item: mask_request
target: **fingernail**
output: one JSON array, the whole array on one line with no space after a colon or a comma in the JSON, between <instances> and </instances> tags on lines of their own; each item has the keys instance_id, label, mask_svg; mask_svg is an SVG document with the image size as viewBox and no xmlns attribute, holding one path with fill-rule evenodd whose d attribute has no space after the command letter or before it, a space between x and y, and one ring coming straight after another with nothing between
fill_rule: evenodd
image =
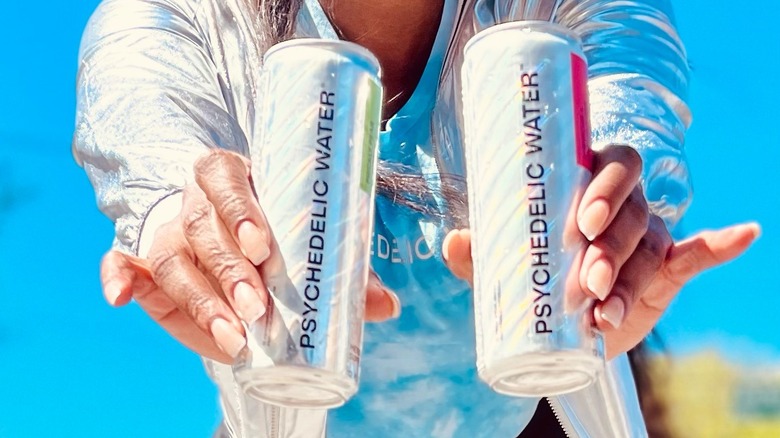
<instances>
[{"instance_id":1,"label":"fingernail","mask_svg":"<svg viewBox=\"0 0 780 438\"><path fill-rule=\"evenodd\" d=\"M610 264L606 261L602 259L598 259L590 268L587 277L587 287L592 292L602 301L604 301L608 295L613 274L613 270Z\"/></svg>"},{"instance_id":2,"label":"fingernail","mask_svg":"<svg viewBox=\"0 0 780 438\"><path fill-rule=\"evenodd\" d=\"M106 284L104 290L105 296L109 304L115 305L118 299L122 292L120 285L116 282L110 282Z\"/></svg>"},{"instance_id":3,"label":"fingernail","mask_svg":"<svg viewBox=\"0 0 780 438\"><path fill-rule=\"evenodd\" d=\"M246 345L246 340L227 320L220 318L215 318L211 324L210 328L213 336L217 344L221 350L233 358L237 357L240 352Z\"/></svg>"},{"instance_id":4,"label":"fingernail","mask_svg":"<svg viewBox=\"0 0 780 438\"><path fill-rule=\"evenodd\" d=\"M758 239L761 235L762 233L762 229L759 223L755 222L749 222L742 225L749 228L751 228L754 236L754 239Z\"/></svg>"},{"instance_id":5,"label":"fingernail","mask_svg":"<svg viewBox=\"0 0 780 438\"><path fill-rule=\"evenodd\" d=\"M604 303L601 307L601 317L616 329L619 328L623 321L625 314L625 306L621 298L615 296Z\"/></svg>"},{"instance_id":6,"label":"fingernail","mask_svg":"<svg viewBox=\"0 0 780 438\"><path fill-rule=\"evenodd\" d=\"M234 293L234 297L239 315L246 324L251 324L258 320L265 312L266 308L255 289L245 282L240 282L235 286Z\"/></svg>"},{"instance_id":7,"label":"fingernail","mask_svg":"<svg viewBox=\"0 0 780 438\"><path fill-rule=\"evenodd\" d=\"M391 318L395 319L399 318L401 313L401 303L399 298L394 292L389 290L385 288L384 290L392 302L392 311Z\"/></svg>"},{"instance_id":8,"label":"fingernail","mask_svg":"<svg viewBox=\"0 0 780 438\"><path fill-rule=\"evenodd\" d=\"M244 221L239 225L238 232L238 238L242 253L256 266L262 263L270 255L270 250L259 228L250 221Z\"/></svg>"},{"instance_id":9,"label":"fingernail","mask_svg":"<svg viewBox=\"0 0 780 438\"><path fill-rule=\"evenodd\" d=\"M449 247L452 240L457 233L457 231L450 231L446 235L442 245L442 256L444 261L447 262L449 261Z\"/></svg>"},{"instance_id":10,"label":"fingernail","mask_svg":"<svg viewBox=\"0 0 780 438\"><path fill-rule=\"evenodd\" d=\"M600 233L606 224L609 214L609 206L606 201L599 199L594 202L584 210L578 221L580 230L589 241L593 241Z\"/></svg>"}]
</instances>

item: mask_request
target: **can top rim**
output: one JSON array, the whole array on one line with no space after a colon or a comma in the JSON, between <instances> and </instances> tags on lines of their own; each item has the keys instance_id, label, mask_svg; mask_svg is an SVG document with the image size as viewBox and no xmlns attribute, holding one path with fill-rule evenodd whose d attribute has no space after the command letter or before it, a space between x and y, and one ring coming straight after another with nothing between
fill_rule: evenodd
<instances>
[{"instance_id":1,"label":"can top rim","mask_svg":"<svg viewBox=\"0 0 780 438\"><path fill-rule=\"evenodd\" d=\"M530 33L541 32L558 36L574 44L581 52L582 48L582 42L578 35L566 27L552 22L540 20L524 20L520 21L514 21L498 24L481 31L468 40L464 48L464 52L468 50L483 39L503 30L515 28L521 30L525 30Z\"/></svg>"},{"instance_id":2,"label":"can top rim","mask_svg":"<svg viewBox=\"0 0 780 438\"><path fill-rule=\"evenodd\" d=\"M373 53L361 45L347 41L316 38L298 38L276 44L267 50L263 58L265 64L274 55L285 49L295 47L317 47L335 52L338 48L338 53L343 54L346 52L361 59L373 74L380 75L381 70L379 62Z\"/></svg>"}]
</instances>

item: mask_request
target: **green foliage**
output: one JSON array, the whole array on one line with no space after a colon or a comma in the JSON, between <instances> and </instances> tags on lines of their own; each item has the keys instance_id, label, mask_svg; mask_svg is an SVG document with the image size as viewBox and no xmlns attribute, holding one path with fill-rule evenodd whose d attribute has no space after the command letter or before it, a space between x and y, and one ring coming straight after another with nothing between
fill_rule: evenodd
<instances>
[{"instance_id":1,"label":"green foliage","mask_svg":"<svg viewBox=\"0 0 780 438\"><path fill-rule=\"evenodd\" d=\"M689 357L653 361L652 372L658 382L662 382L659 391L666 403L668 419L676 437L693 438L727 438L736 437L773 438L780 437L780 368L766 367L737 367L727 362L715 352L703 352Z\"/></svg>"}]
</instances>

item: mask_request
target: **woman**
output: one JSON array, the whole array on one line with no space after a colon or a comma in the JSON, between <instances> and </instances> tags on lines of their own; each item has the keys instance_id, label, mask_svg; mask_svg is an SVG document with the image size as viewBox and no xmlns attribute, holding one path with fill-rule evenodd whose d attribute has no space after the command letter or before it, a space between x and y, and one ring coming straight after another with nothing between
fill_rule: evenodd
<instances>
[{"instance_id":1,"label":"woman","mask_svg":"<svg viewBox=\"0 0 780 438\"><path fill-rule=\"evenodd\" d=\"M688 174L681 147L689 116L685 102L687 68L683 50L672 25L669 6L665 1L553 0L386 0L378 3L353 0L171 0L105 0L93 17L82 41L75 154L94 184L101 209L116 223L115 249L102 260L103 291L111 305L123 305L134 299L163 328L205 359L208 371L220 387L225 417L223 432L236 436L319 436L325 428L325 412L282 410L263 405L238 392L229 365L246 344L243 325L260 319L270 301L262 280L263 265L279 254L251 188L247 161L257 140L258 87L262 54L272 43L295 36L337 37L362 44L376 55L382 65L385 94L373 261L374 274L368 283L367 319L385 322L367 327L360 392L348 405L327 415L330 436L515 437L533 415L537 401L498 396L476 379L473 338L462 335L472 325L468 281L471 276L470 237L462 216L462 148L456 119L458 79L463 43L475 32L494 23L520 18L553 20L581 35L589 61L596 170L579 208L578 225L590 243L580 277L583 288L599 300L593 311L596 324L605 334L610 359L632 348L648 333L682 285L697 273L741 254L757 235L757 225L744 225L701 234L674 245L667 230L681 215L689 200ZM390 252L379 250L379 242L394 245ZM392 252L411 244L416 250ZM429 193L434 202L419 203Z\"/></svg>"}]
</instances>

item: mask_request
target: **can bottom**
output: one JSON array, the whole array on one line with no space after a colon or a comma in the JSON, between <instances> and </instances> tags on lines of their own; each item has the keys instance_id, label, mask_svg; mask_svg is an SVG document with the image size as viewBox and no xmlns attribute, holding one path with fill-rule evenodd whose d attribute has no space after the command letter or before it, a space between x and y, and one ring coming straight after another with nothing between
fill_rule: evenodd
<instances>
[{"instance_id":1,"label":"can bottom","mask_svg":"<svg viewBox=\"0 0 780 438\"><path fill-rule=\"evenodd\" d=\"M348 377L321 370L304 367L286 366L277 366L270 368L259 368L243 370L236 373L235 377L242 390L248 395L257 400L282 407L320 409L328 409L342 406L357 390L357 383Z\"/></svg>"},{"instance_id":2,"label":"can bottom","mask_svg":"<svg viewBox=\"0 0 780 438\"><path fill-rule=\"evenodd\" d=\"M581 351L559 351L557 352L531 353L520 354L498 361L480 373L483 380L495 391L499 393L512 396L533 397L553 396L573 392L586 387L595 381L598 375L603 369L603 361L597 356Z\"/></svg>"}]
</instances>

